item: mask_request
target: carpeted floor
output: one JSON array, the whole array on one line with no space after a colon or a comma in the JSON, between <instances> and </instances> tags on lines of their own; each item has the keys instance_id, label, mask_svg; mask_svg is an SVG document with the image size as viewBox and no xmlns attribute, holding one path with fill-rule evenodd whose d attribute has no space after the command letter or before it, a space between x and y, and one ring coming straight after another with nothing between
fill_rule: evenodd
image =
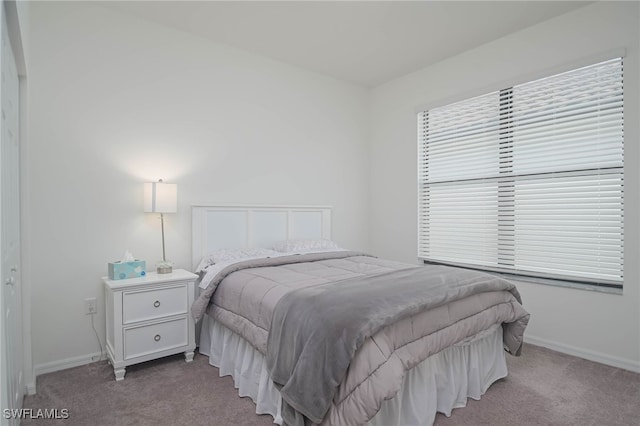
<instances>
[{"instance_id":1,"label":"carpeted floor","mask_svg":"<svg viewBox=\"0 0 640 426\"><path fill-rule=\"evenodd\" d=\"M47 425L51 424L89 426L160 425L271 425L273 419L267 415L255 415L255 406L249 398L239 398L230 377L218 378L218 370L208 365L208 359L198 354L192 363L185 363L184 358L180 355L129 367L124 381L115 383L112 369L105 361L71 369L39 376L37 382L37 395L25 397L24 408L69 409L69 418L65 420L24 419L21 425ZM562 354L536 346L526 345L521 358L508 356L509 376L493 384L480 401L469 400L467 407L455 410L449 418L439 414L434 424L444 426L471 425L627 425L640 426L640 375Z\"/></svg>"}]
</instances>

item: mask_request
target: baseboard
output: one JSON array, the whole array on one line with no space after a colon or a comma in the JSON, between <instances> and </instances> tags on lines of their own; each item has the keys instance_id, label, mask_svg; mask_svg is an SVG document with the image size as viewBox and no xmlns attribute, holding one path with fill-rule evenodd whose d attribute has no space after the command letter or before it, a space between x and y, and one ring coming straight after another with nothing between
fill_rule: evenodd
<instances>
[{"instance_id":1,"label":"baseboard","mask_svg":"<svg viewBox=\"0 0 640 426\"><path fill-rule=\"evenodd\" d=\"M26 395L34 395L36 392L36 387L35 370L32 365L30 373L29 374L25 374L24 393Z\"/></svg>"},{"instance_id":2,"label":"baseboard","mask_svg":"<svg viewBox=\"0 0 640 426\"><path fill-rule=\"evenodd\" d=\"M25 391L26 395L35 395L36 393L36 387L35 378L34 381L30 383L26 383L25 387Z\"/></svg>"},{"instance_id":3,"label":"baseboard","mask_svg":"<svg viewBox=\"0 0 640 426\"><path fill-rule=\"evenodd\" d=\"M36 365L34 367L34 373L36 378L40 375L53 372L75 367L80 366L94 362L97 362L99 359L106 360L106 353L95 352L95 353L50 362ZM35 383L34 386L34 394L35 392ZM26 385L30 387L30 384Z\"/></svg>"},{"instance_id":4,"label":"baseboard","mask_svg":"<svg viewBox=\"0 0 640 426\"><path fill-rule=\"evenodd\" d=\"M607 365L635 372L640 373L640 362L610 355L573 346L548 340L534 336L526 335L524 341L531 344L544 347L559 352L585 359Z\"/></svg>"}]
</instances>

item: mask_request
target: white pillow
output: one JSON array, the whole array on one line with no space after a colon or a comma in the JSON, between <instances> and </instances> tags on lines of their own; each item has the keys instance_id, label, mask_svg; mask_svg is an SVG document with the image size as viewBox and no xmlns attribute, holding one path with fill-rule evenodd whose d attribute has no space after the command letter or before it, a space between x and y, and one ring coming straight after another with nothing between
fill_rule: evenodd
<instances>
[{"instance_id":1,"label":"white pillow","mask_svg":"<svg viewBox=\"0 0 640 426\"><path fill-rule=\"evenodd\" d=\"M339 249L339 246L333 241L326 239L302 239L298 240L287 240L276 243L273 247L273 249L279 252L296 253L302 253L317 250L330 250Z\"/></svg>"},{"instance_id":2,"label":"white pillow","mask_svg":"<svg viewBox=\"0 0 640 426\"><path fill-rule=\"evenodd\" d=\"M204 257L201 261L197 269L198 272L213 264L253 258L268 257L280 255L278 252L270 249L260 248L246 248L242 249L222 249L216 250Z\"/></svg>"}]
</instances>

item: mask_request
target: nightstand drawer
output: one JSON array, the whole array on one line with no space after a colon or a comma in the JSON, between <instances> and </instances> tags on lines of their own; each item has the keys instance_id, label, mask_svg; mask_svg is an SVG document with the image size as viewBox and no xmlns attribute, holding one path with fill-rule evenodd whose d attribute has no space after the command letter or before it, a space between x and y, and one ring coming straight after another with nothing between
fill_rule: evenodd
<instances>
[{"instance_id":1,"label":"nightstand drawer","mask_svg":"<svg viewBox=\"0 0 640 426\"><path fill-rule=\"evenodd\" d=\"M123 292L123 323L127 324L144 320L148 320L186 313L188 308L188 292L186 284L181 284L176 286L164 288L160 288L131 292Z\"/></svg>"},{"instance_id":2,"label":"nightstand drawer","mask_svg":"<svg viewBox=\"0 0 640 426\"><path fill-rule=\"evenodd\" d=\"M187 345L187 339L188 321L186 317L174 320L143 326L124 329L124 358L125 360Z\"/></svg>"}]
</instances>

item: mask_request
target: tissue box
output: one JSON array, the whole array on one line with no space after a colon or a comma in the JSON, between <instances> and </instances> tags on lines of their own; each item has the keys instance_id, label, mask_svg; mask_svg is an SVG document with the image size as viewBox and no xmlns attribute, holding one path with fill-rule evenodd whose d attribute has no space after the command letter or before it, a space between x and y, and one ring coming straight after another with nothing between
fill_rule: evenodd
<instances>
[{"instance_id":1,"label":"tissue box","mask_svg":"<svg viewBox=\"0 0 640 426\"><path fill-rule=\"evenodd\" d=\"M146 269L145 261L141 260L137 260L129 262L123 262L119 261L115 262L108 262L108 273L109 279L114 280L142 277L146 275Z\"/></svg>"}]
</instances>

